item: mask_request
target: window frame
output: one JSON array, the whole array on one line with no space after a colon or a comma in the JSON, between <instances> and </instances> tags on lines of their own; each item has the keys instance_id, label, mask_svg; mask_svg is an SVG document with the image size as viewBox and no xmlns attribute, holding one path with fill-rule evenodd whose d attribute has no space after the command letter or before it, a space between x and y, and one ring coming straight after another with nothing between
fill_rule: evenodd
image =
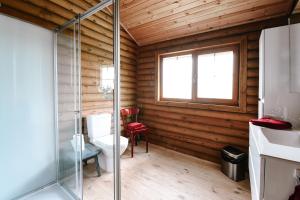
<instances>
[{"instance_id":1,"label":"window frame","mask_svg":"<svg viewBox=\"0 0 300 200\"><path fill-rule=\"evenodd\" d=\"M179 47L175 47L156 51L156 70L155 77L156 75L155 103L159 105L196 108L221 111L240 112L246 112L246 100L247 78L247 36L237 36L239 37L226 38L221 40L211 41L200 43L200 42L185 46L185 48ZM204 54L222 52L232 50L234 53L233 98L228 100L226 99L201 98L197 98L197 87L198 75L197 71L198 55ZM192 99L167 98L163 98L162 84L163 84L162 66L163 58L184 55L188 54L192 54L193 61L192 80Z\"/></svg>"}]
</instances>

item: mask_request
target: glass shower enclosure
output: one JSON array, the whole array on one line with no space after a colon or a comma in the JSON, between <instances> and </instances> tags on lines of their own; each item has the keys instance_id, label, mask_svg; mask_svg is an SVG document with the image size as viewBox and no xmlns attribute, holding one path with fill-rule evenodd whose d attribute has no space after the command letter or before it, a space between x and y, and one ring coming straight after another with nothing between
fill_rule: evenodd
<instances>
[{"instance_id":1,"label":"glass shower enclosure","mask_svg":"<svg viewBox=\"0 0 300 200\"><path fill-rule=\"evenodd\" d=\"M17 199L29 200L58 199L82 199L81 139L80 112L80 79L79 24L75 23L65 29L57 32L53 38L53 32L31 24L0 14L0 63L0 90L2 94L0 98L0 114L1 132L0 149L2 161L0 167L0 199L6 200Z\"/></svg>"},{"instance_id":2,"label":"glass shower enclosure","mask_svg":"<svg viewBox=\"0 0 300 200\"><path fill-rule=\"evenodd\" d=\"M75 23L58 32L54 36L53 32L31 24L0 14L0 61L0 90L2 94L0 98L0 116L1 130L0 151L2 161L0 167L0 200L21 199L40 200L47 199L82 199L81 131L80 100L80 54L79 23Z\"/></svg>"},{"instance_id":3,"label":"glass shower enclosure","mask_svg":"<svg viewBox=\"0 0 300 200\"><path fill-rule=\"evenodd\" d=\"M4 15L0 15L0 106L0 125L1 129L0 152L1 161L0 170L0 199L10 200L14 199L29 200L52 200L83 199L82 156L83 143L81 125L81 60L80 21L109 6L114 2L113 42L114 90L114 111L113 115L114 123L114 155L113 192L111 196L116 200L120 199L120 86L120 42L119 1L103 0L89 10L79 15L57 29L53 32L31 24Z\"/></svg>"}]
</instances>

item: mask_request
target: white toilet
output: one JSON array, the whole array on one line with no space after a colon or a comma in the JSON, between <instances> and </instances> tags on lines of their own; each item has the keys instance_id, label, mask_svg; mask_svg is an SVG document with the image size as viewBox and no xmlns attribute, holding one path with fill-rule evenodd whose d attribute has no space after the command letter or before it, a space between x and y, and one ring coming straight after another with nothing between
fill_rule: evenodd
<instances>
[{"instance_id":1,"label":"white toilet","mask_svg":"<svg viewBox=\"0 0 300 200\"><path fill-rule=\"evenodd\" d=\"M99 159L100 167L106 171L108 172L112 172L113 170L113 146L114 142L113 140L113 136L111 133L111 114L109 113L104 113L100 114L87 116L87 120L88 136L90 140L91 143L101 148L102 149L102 153L100 155ZM128 145L128 139L122 136L120 136L120 155L122 155L126 149Z\"/></svg>"}]
</instances>

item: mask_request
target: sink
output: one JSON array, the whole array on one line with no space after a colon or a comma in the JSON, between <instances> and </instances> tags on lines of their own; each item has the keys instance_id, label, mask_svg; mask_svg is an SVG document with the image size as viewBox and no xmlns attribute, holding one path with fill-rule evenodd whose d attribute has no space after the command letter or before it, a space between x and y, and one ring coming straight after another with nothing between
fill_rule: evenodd
<instances>
[{"instance_id":1,"label":"sink","mask_svg":"<svg viewBox=\"0 0 300 200\"><path fill-rule=\"evenodd\" d=\"M300 148L300 131L279 130L275 130L266 128L262 128L262 132L263 134L270 143L280 145L293 147Z\"/></svg>"},{"instance_id":2,"label":"sink","mask_svg":"<svg viewBox=\"0 0 300 200\"><path fill-rule=\"evenodd\" d=\"M300 168L300 130L293 129L289 130L278 130L257 126L250 123L249 148L249 173L251 188L252 200L280 200L287 199L294 190L297 179L296 177Z\"/></svg>"},{"instance_id":3,"label":"sink","mask_svg":"<svg viewBox=\"0 0 300 200\"><path fill-rule=\"evenodd\" d=\"M260 155L274 157L292 161L296 162L300 162L300 130L278 130L257 126L250 123L250 147L255 147Z\"/></svg>"}]
</instances>

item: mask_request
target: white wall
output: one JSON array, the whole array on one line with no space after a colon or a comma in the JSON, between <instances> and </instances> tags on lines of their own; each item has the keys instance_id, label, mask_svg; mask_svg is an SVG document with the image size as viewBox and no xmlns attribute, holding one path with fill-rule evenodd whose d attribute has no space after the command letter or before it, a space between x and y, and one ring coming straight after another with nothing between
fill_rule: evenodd
<instances>
[{"instance_id":1,"label":"white wall","mask_svg":"<svg viewBox=\"0 0 300 200\"><path fill-rule=\"evenodd\" d=\"M29 192L56 180L55 134L54 119L53 47L53 35L51 31L8 17L0 15L0 131L1 135L0 142L0 199L11 199L23 194Z\"/></svg>"}]
</instances>

